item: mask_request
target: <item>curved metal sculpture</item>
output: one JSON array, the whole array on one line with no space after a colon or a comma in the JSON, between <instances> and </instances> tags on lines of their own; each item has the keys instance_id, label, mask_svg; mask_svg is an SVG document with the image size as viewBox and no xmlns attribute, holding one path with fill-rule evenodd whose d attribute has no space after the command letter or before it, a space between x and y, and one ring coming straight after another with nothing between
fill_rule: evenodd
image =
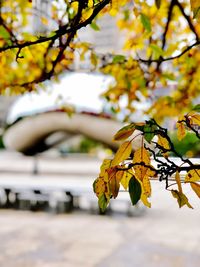
<instances>
[{"instance_id":1,"label":"curved metal sculpture","mask_svg":"<svg viewBox=\"0 0 200 267\"><path fill-rule=\"evenodd\" d=\"M67 113L55 111L51 112L43 113L23 118L12 125L5 131L3 138L5 145L7 148L21 152L25 154L32 155L42 151L49 148L45 144L45 139L53 133L60 131L65 132L71 134L82 134L93 139L101 142L116 150L119 144L113 141L113 136L123 125L122 123L111 119L84 113L74 114L70 117L66 114ZM135 140L133 150L137 149L139 141L137 137ZM137 135L137 132L134 134Z\"/></svg>"}]
</instances>

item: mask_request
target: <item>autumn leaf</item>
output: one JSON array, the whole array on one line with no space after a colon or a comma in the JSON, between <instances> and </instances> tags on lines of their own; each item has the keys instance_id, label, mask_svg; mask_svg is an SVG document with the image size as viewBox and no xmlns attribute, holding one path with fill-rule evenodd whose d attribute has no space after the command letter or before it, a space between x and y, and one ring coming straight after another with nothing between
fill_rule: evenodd
<instances>
[{"instance_id":1,"label":"autumn leaf","mask_svg":"<svg viewBox=\"0 0 200 267\"><path fill-rule=\"evenodd\" d=\"M102 164L100 168L100 176L103 176L104 175L106 170L109 168L110 168L112 161L111 159L104 159Z\"/></svg>"},{"instance_id":2,"label":"autumn leaf","mask_svg":"<svg viewBox=\"0 0 200 267\"><path fill-rule=\"evenodd\" d=\"M93 189L97 196L98 197L103 193L105 193L105 188L106 190L105 183L103 177L99 177L94 181L93 185Z\"/></svg>"},{"instance_id":3,"label":"autumn leaf","mask_svg":"<svg viewBox=\"0 0 200 267\"><path fill-rule=\"evenodd\" d=\"M177 125L177 137L180 142L186 135L186 131L185 126L183 122L177 122L176 127Z\"/></svg>"},{"instance_id":4,"label":"autumn leaf","mask_svg":"<svg viewBox=\"0 0 200 267\"><path fill-rule=\"evenodd\" d=\"M133 164L140 164L140 163L144 164L148 166L150 165L150 157L149 153L146 149L145 147L141 147L141 148L135 151L133 159ZM138 178L142 181L145 176L146 175L149 168L145 166L139 165L135 165L134 167L135 173L137 177Z\"/></svg>"},{"instance_id":5,"label":"autumn leaf","mask_svg":"<svg viewBox=\"0 0 200 267\"><path fill-rule=\"evenodd\" d=\"M188 114L188 118L190 122L191 125L195 125L196 124L200 126L200 114L198 114L195 112L191 112L189 113Z\"/></svg>"},{"instance_id":6,"label":"autumn leaf","mask_svg":"<svg viewBox=\"0 0 200 267\"><path fill-rule=\"evenodd\" d=\"M190 204L187 197L183 193L176 190L171 190L172 196L177 199L177 200L179 207L180 208L184 206L185 205L189 206L188 207L193 209L193 208Z\"/></svg>"},{"instance_id":7,"label":"autumn leaf","mask_svg":"<svg viewBox=\"0 0 200 267\"><path fill-rule=\"evenodd\" d=\"M122 162L122 161L127 159L130 155L132 150L132 145L131 141L127 141L123 143L122 144L119 148L114 157L112 161L112 166L115 166Z\"/></svg>"},{"instance_id":8,"label":"autumn leaf","mask_svg":"<svg viewBox=\"0 0 200 267\"><path fill-rule=\"evenodd\" d=\"M111 193L114 198L116 198L118 195L119 190L120 186L120 183L119 176L117 176L117 169L115 168L110 168L108 171L109 186L110 190Z\"/></svg>"},{"instance_id":9,"label":"autumn leaf","mask_svg":"<svg viewBox=\"0 0 200 267\"><path fill-rule=\"evenodd\" d=\"M193 12L193 16L194 18L198 18L200 15L200 4L199 0L190 0L191 8L191 9Z\"/></svg>"},{"instance_id":10,"label":"autumn leaf","mask_svg":"<svg viewBox=\"0 0 200 267\"><path fill-rule=\"evenodd\" d=\"M148 197L144 194L142 192L141 199L141 200L146 207L151 208L151 204L148 200Z\"/></svg>"},{"instance_id":11,"label":"autumn leaf","mask_svg":"<svg viewBox=\"0 0 200 267\"><path fill-rule=\"evenodd\" d=\"M129 193L132 204L132 205L136 205L140 199L142 191L140 183L133 175L129 182Z\"/></svg>"},{"instance_id":12,"label":"autumn leaf","mask_svg":"<svg viewBox=\"0 0 200 267\"><path fill-rule=\"evenodd\" d=\"M120 182L121 184L124 188L126 191L128 188L129 182L133 175L133 172L130 170L126 171L124 171L122 178Z\"/></svg>"},{"instance_id":13,"label":"autumn leaf","mask_svg":"<svg viewBox=\"0 0 200 267\"><path fill-rule=\"evenodd\" d=\"M185 182L193 182L200 181L200 170L194 169L195 170L190 170L187 174L185 178Z\"/></svg>"},{"instance_id":14,"label":"autumn leaf","mask_svg":"<svg viewBox=\"0 0 200 267\"><path fill-rule=\"evenodd\" d=\"M170 148L169 141L168 143L167 139L159 134L158 137L158 139L157 144L163 148L167 150L171 149Z\"/></svg>"},{"instance_id":15,"label":"autumn leaf","mask_svg":"<svg viewBox=\"0 0 200 267\"><path fill-rule=\"evenodd\" d=\"M146 195L148 197L152 196L151 195L151 184L149 178L150 177L145 176L143 179L142 183L143 187L143 192L142 193Z\"/></svg>"},{"instance_id":16,"label":"autumn leaf","mask_svg":"<svg viewBox=\"0 0 200 267\"><path fill-rule=\"evenodd\" d=\"M111 8L109 12L110 15L112 16L116 16L116 14L117 14L120 1L118 0L112 0L111 3Z\"/></svg>"},{"instance_id":17,"label":"autumn leaf","mask_svg":"<svg viewBox=\"0 0 200 267\"><path fill-rule=\"evenodd\" d=\"M117 141L126 139L130 136L132 135L135 130L135 125L132 123L130 124L126 126L125 126L118 131L114 136L114 140Z\"/></svg>"},{"instance_id":18,"label":"autumn leaf","mask_svg":"<svg viewBox=\"0 0 200 267\"><path fill-rule=\"evenodd\" d=\"M142 202L146 207L151 208L151 204L148 199L151 195L151 186L149 178L146 175L143 181L142 181L138 179L138 181L140 184L142 191L141 196L140 198Z\"/></svg>"},{"instance_id":19,"label":"autumn leaf","mask_svg":"<svg viewBox=\"0 0 200 267\"><path fill-rule=\"evenodd\" d=\"M48 25L48 19L46 17L42 17L41 20L41 21L44 25Z\"/></svg>"},{"instance_id":20,"label":"autumn leaf","mask_svg":"<svg viewBox=\"0 0 200 267\"><path fill-rule=\"evenodd\" d=\"M111 166L111 164L112 160L110 159L104 159L102 164L100 168L99 178L97 179L101 179L105 182L103 183L108 183L109 179L108 175L108 171L107 171Z\"/></svg>"},{"instance_id":21,"label":"autumn leaf","mask_svg":"<svg viewBox=\"0 0 200 267\"><path fill-rule=\"evenodd\" d=\"M182 187L181 183L180 174L177 170L175 176L175 178L176 182L178 186L178 190L181 194L182 192Z\"/></svg>"},{"instance_id":22,"label":"autumn leaf","mask_svg":"<svg viewBox=\"0 0 200 267\"><path fill-rule=\"evenodd\" d=\"M192 189L196 194L200 199L200 185L196 183L192 182L191 181L190 185Z\"/></svg>"},{"instance_id":23,"label":"autumn leaf","mask_svg":"<svg viewBox=\"0 0 200 267\"><path fill-rule=\"evenodd\" d=\"M146 175L147 177L151 177L155 178L157 176L155 168L151 165L148 165L148 170L147 168Z\"/></svg>"}]
</instances>

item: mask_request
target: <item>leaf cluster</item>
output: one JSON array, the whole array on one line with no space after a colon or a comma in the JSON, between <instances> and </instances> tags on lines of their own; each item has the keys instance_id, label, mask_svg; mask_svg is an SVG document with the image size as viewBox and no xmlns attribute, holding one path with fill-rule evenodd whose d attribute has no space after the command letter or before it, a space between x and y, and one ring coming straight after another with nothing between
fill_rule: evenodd
<instances>
[{"instance_id":1,"label":"leaf cluster","mask_svg":"<svg viewBox=\"0 0 200 267\"><path fill-rule=\"evenodd\" d=\"M111 198L116 198L122 186L129 194L132 205L136 205L140 201L148 207L152 207L149 199L151 195L151 180L165 181L166 189L170 191L173 197L177 199L178 204L180 208L185 205L192 209L192 207L182 188L182 183L189 184L191 188L198 197L200 197L200 165L193 163L190 159L184 158L177 152L167 130L159 125L154 119L141 123L132 123L125 126L118 131L114 137L114 141L122 141L120 146L113 159L108 159L103 162L99 176L94 183L94 190L99 200L100 209L104 211L108 205ZM177 121L177 136L181 139L185 137L185 132L190 131L195 132L199 140L200 137L195 126L200 126L199 104L193 110ZM169 155L172 151L179 160L181 164L177 164L174 158L170 158ZM140 142L140 147L133 152L132 145L135 142ZM134 135L135 130L139 130L139 134ZM140 141L137 140L140 136Z\"/></svg>"}]
</instances>

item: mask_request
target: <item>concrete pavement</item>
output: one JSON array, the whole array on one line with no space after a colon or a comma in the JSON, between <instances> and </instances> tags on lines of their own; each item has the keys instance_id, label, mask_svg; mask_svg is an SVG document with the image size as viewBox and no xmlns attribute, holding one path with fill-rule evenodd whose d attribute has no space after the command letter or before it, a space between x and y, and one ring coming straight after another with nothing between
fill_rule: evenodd
<instances>
[{"instance_id":1,"label":"concrete pavement","mask_svg":"<svg viewBox=\"0 0 200 267\"><path fill-rule=\"evenodd\" d=\"M129 217L124 213L119 213L115 212L110 215L105 216L91 215L88 211L84 212L79 211L64 215L55 215L47 213L35 213L16 211L0 211L0 267L90 267L94 266L99 267L146 267L199 267L200 259L200 231L199 227L200 217L200 212L199 203L192 197L191 201L195 207L193 211L187 208L179 209L176 204L175 200L170 196L159 191L159 188L154 186L153 208L147 211L140 216L134 217Z\"/></svg>"},{"instance_id":2,"label":"concrete pavement","mask_svg":"<svg viewBox=\"0 0 200 267\"><path fill-rule=\"evenodd\" d=\"M108 215L104 216L92 215L88 210L76 211L70 214L57 215L49 213L33 213L26 211L0 210L0 267L111 267L200 267L200 206L199 199L192 193L187 185L182 188L189 198L191 203L194 207L193 210L186 208L179 209L176 200L164 189L165 185L158 182L153 182L152 209L148 209L137 216L128 217L126 212L117 210ZM57 182L65 185L67 177L64 173L67 170L74 170L74 163L69 159L61 164L60 161L52 166L51 161L41 162L40 167L44 174L51 169L56 176L57 170L62 170L64 175L57 176ZM80 182L84 180L89 170L95 175L97 165L97 161L87 161L89 165L84 161L80 160L85 171L84 177L80 177ZM26 179L24 172L23 177L19 175L20 170L17 170L18 174L5 172L1 173L0 177L3 181L17 179L22 182ZM15 158L13 168L22 168L24 162L19 161ZM56 177L50 176L45 178L48 182L55 181ZM120 193L123 198L128 197L127 193ZM88 178L87 183L94 178L93 174L92 177ZM8 160L2 156L1 162ZM27 166L31 166L29 161ZM113 208L116 202L113 202ZM4 163L1 167L5 167Z\"/></svg>"}]
</instances>

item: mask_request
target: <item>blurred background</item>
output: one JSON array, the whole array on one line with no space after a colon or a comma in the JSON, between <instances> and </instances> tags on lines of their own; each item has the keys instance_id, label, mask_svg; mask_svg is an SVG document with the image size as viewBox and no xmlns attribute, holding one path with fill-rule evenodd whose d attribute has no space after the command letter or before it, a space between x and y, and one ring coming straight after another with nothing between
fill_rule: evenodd
<instances>
[{"instance_id":1,"label":"blurred background","mask_svg":"<svg viewBox=\"0 0 200 267\"><path fill-rule=\"evenodd\" d=\"M199 201L186 185L184 190L194 208L193 210L184 207L179 209L177 203L165 189L165 184L157 182L152 182L153 191L151 200L152 208L147 210L142 204L132 207L127 192L120 192L119 198L113 201L104 215L98 210L98 204L92 188L93 181L97 176L103 158L112 156L118 145L112 143L112 136L123 125L122 121L127 114L113 114L112 109L102 96L113 80L110 76L87 72L90 63L86 61L82 62L75 62L77 72L63 75L59 83L47 84L45 90L41 88L38 93L25 94L17 97L0 96L0 232L1 244L0 267L69 267L83 266L116 267L136 266L163 267L199 267L200 259L200 232L199 228L200 216ZM119 38L114 18L105 16L99 23L102 30L98 33L90 29L82 30L79 36L80 40L94 43L98 52L110 51L121 52L123 35ZM200 149L197 138L192 134L188 134L181 144L176 141L175 135L172 130L171 135L180 154L198 158ZM133 114L134 121L140 121L148 118L144 114L145 109L149 104L144 101ZM34 32L45 25L34 23ZM42 7L39 0L37 8Z\"/></svg>"}]
</instances>

